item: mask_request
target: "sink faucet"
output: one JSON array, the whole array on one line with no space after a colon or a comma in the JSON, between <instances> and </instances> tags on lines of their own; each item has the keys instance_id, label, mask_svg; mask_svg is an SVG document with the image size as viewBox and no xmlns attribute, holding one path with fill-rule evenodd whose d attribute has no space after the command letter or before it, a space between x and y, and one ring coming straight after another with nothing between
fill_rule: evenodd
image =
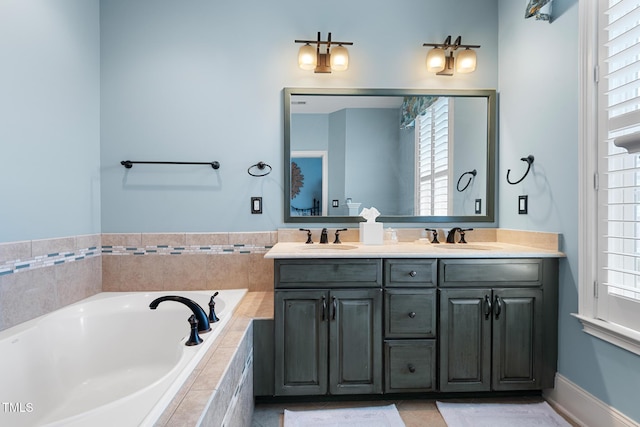
<instances>
[{"instance_id":1,"label":"sink faucet","mask_svg":"<svg viewBox=\"0 0 640 427\"><path fill-rule=\"evenodd\" d=\"M449 231L446 238L446 243L455 243L455 235L456 231L461 232L461 228L459 227L455 227L450 230Z\"/></svg>"},{"instance_id":2,"label":"sink faucet","mask_svg":"<svg viewBox=\"0 0 640 427\"><path fill-rule=\"evenodd\" d=\"M328 233L326 228L323 228L321 234L320 243L323 244L328 244Z\"/></svg>"},{"instance_id":3,"label":"sink faucet","mask_svg":"<svg viewBox=\"0 0 640 427\"><path fill-rule=\"evenodd\" d=\"M184 297L178 296L173 296L163 296L156 299L151 302L149 306L150 309L155 310L159 304L164 301L174 301L179 302L187 306L192 311L195 318L198 322L198 332L207 332L211 331L210 322L209 324L208 316L199 304L194 301Z\"/></svg>"},{"instance_id":4,"label":"sink faucet","mask_svg":"<svg viewBox=\"0 0 640 427\"><path fill-rule=\"evenodd\" d=\"M467 243L465 239L465 232L473 230L473 228L462 229L459 227L454 227L448 232L446 240L447 243L455 243L455 236L456 230L460 235L460 239L458 243L463 243L463 244Z\"/></svg>"}]
</instances>

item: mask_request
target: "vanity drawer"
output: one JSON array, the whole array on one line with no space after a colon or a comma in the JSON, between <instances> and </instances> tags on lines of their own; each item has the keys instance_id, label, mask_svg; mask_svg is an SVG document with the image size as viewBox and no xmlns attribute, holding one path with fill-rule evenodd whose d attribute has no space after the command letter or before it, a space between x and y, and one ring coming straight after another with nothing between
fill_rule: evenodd
<instances>
[{"instance_id":1,"label":"vanity drawer","mask_svg":"<svg viewBox=\"0 0 640 427\"><path fill-rule=\"evenodd\" d=\"M388 338L432 338L436 336L436 289L386 289L384 298L385 302L385 336Z\"/></svg>"},{"instance_id":2,"label":"vanity drawer","mask_svg":"<svg viewBox=\"0 0 640 427\"><path fill-rule=\"evenodd\" d=\"M384 261L385 281L385 286L390 287L406 287L417 286L421 287L430 286L436 286L437 280L437 260L433 259L387 259Z\"/></svg>"},{"instance_id":3,"label":"vanity drawer","mask_svg":"<svg viewBox=\"0 0 640 427\"><path fill-rule=\"evenodd\" d=\"M503 287L515 286L519 287L526 286L536 287L542 285L542 259L445 259L440 261L439 272L441 282L439 286L448 287L498 286Z\"/></svg>"},{"instance_id":4,"label":"vanity drawer","mask_svg":"<svg viewBox=\"0 0 640 427\"><path fill-rule=\"evenodd\" d=\"M274 266L275 288L307 288L356 287L380 287L382 283L382 264L380 259L315 259L311 260L276 260Z\"/></svg>"},{"instance_id":5,"label":"vanity drawer","mask_svg":"<svg viewBox=\"0 0 640 427\"><path fill-rule=\"evenodd\" d=\"M436 345L435 340L390 340L385 342L385 392L434 391L436 390Z\"/></svg>"}]
</instances>

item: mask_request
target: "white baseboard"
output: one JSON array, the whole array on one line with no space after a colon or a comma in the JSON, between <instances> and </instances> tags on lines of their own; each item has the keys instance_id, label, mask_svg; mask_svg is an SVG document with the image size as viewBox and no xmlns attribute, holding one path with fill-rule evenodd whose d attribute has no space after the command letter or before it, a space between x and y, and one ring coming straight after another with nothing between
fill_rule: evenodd
<instances>
[{"instance_id":1,"label":"white baseboard","mask_svg":"<svg viewBox=\"0 0 640 427\"><path fill-rule=\"evenodd\" d=\"M606 404L597 398L559 374L556 374L555 384L555 388L550 390L545 390L543 394L546 400L557 410L563 413L575 422L584 427L640 427L640 424L632 420L614 408Z\"/></svg>"}]
</instances>

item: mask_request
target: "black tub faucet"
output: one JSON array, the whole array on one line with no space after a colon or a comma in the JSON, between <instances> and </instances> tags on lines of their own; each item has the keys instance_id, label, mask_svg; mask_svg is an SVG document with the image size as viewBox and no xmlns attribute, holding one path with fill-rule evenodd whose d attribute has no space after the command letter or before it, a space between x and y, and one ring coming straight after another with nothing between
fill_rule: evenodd
<instances>
[{"instance_id":1,"label":"black tub faucet","mask_svg":"<svg viewBox=\"0 0 640 427\"><path fill-rule=\"evenodd\" d=\"M169 295L160 297L152 301L149 306L150 309L155 310L159 304L164 301L175 301L183 304L187 306L192 311L194 316L198 323L197 328L198 332L202 333L211 331L211 329L207 314L206 313L199 304L194 301L184 297L178 296L173 296Z\"/></svg>"}]
</instances>

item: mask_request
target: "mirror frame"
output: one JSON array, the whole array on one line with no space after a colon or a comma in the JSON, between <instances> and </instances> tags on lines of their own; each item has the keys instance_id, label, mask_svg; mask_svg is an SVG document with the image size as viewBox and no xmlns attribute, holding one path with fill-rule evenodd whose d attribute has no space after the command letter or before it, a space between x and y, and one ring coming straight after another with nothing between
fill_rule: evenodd
<instances>
[{"instance_id":1,"label":"mirror frame","mask_svg":"<svg viewBox=\"0 0 640 427\"><path fill-rule=\"evenodd\" d=\"M290 211L291 207L290 195L291 179L291 97L296 95L341 96L430 96L479 97L487 99L487 151L486 168L487 172L486 193L486 215L460 216L420 216L382 215L378 217L378 222L389 223L450 223L455 222L466 223L495 222L496 166L496 91L491 89L397 89L365 89L313 88L284 88L284 223L357 223L365 220L360 216L292 216Z\"/></svg>"}]
</instances>

